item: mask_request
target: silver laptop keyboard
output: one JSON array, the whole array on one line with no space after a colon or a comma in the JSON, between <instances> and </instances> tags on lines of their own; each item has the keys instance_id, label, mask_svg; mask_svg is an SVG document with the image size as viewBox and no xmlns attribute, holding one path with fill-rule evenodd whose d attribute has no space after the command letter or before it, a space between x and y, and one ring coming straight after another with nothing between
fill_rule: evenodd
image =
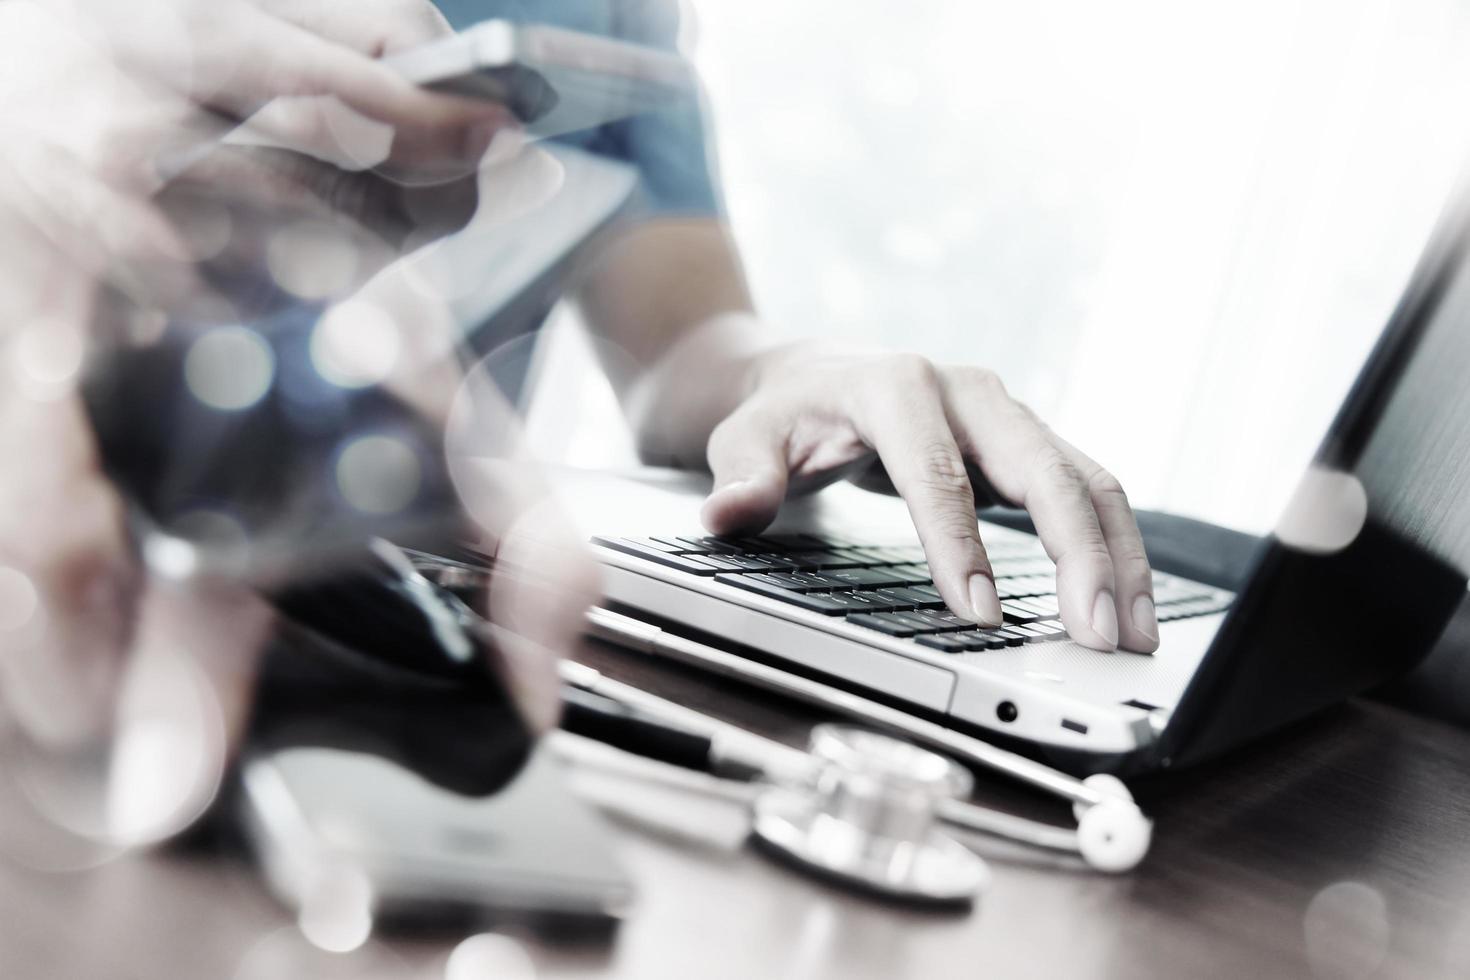
<instances>
[{"instance_id":1,"label":"silver laptop keyboard","mask_svg":"<svg viewBox=\"0 0 1470 980\"><path fill-rule=\"evenodd\" d=\"M1005 620L1003 628L982 629L950 612L934 586L921 547L874 546L830 535L772 533L746 537L657 536L642 538L594 537L592 543L828 616L843 616L848 623L948 653L976 652L1069 638L1059 619L1053 564L1035 539L1005 539L986 544ZM1156 572L1155 601L1160 622L1216 613L1228 607L1230 595Z\"/></svg>"}]
</instances>

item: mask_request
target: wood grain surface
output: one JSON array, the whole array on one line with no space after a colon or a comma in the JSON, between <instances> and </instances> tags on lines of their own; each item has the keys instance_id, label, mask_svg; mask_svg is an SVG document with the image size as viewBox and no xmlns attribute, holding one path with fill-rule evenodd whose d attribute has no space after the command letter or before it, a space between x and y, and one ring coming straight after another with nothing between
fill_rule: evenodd
<instances>
[{"instance_id":1,"label":"wood grain surface","mask_svg":"<svg viewBox=\"0 0 1470 980\"><path fill-rule=\"evenodd\" d=\"M612 937L568 938L503 929L516 945L491 945L474 973L476 947L465 947L446 973L451 954L466 933L378 935L352 954L326 954L307 945L227 834L205 834L160 852L116 858L87 871L36 871L12 822L0 866L0 978L116 978L483 977L753 978L1194 977L1470 977L1470 733L1366 701L1351 704L1221 763L1145 783L1136 790L1157 823L1154 850L1136 874L1113 878L1088 872L1079 863L996 842L975 840L995 871L994 887L970 913L941 915L854 896L775 864L742 845L739 811L681 791L630 788L628 804L607 810L617 848L640 892L637 907ZM787 741L800 742L814 717L793 705L751 697L702 677L608 648L589 647L580 657L603 671ZM1061 803L981 780L977 796L1060 824L1068 815ZM12 797L0 798L0 821L16 820Z\"/></svg>"}]
</instances>

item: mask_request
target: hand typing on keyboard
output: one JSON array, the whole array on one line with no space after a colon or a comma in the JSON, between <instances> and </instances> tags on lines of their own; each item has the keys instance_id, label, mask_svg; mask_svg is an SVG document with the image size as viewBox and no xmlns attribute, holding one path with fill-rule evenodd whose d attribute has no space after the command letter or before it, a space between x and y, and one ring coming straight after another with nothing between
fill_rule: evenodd
<instances>
[{"instance_id":1,"label":"hand typing on keyboard","mask_svg":"<svg viewBox=\"0 0 1470 980\"><path fill-rule=\"evenodd\" d=\"M760 531L772 521L789 489L846 477L890 487L906 500L939 594L952 613L976 623L999 626L1005 618L993 568L975 518L975 506L1002 502L1027 508L1056 570L1056 593L1063 624L1074 640L1096 648L1152 652L1159 644L1151 573L1134 516L1121 486L1104 468L1050 430L1029 409L1011 397L995 374L980 368L938 366L919 356L853 352L813 342L774 349L751 360L744 399L711 433L707 455L716 485L703 510L705 524L716 534Z\"/></svg>"}]
</instances>

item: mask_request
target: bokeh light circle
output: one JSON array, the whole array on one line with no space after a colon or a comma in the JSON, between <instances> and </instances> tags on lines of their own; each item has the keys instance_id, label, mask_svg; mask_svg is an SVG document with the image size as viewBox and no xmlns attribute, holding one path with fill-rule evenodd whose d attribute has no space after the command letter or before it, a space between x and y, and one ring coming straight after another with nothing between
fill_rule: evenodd
<instances>
[{"instance_id":1,"label":"bokeh light circle","mask_svg":"<svg viewBox=\"0 0 1470 980\"><path fill-rule=\"evenodd\" d=\"M345 446L339 455L336 467L336 476L339 489L350 505L367 514L386 515L401 511L415 498L421 481L421 467L413 450L399 438L383 435L367 435L356 438Z\"/></svg>"},{"instance_id":2,"label":"bokeh light circle","mask_svg":"<svg viewBox=\"0 0 1470 980\"><path fill-rule=\"evenodd\" d=\"M341 387L356 388L381 383L390 375L398 363L402 342L397 324L380 306L360 299L351 299L334 306L325 313L311 333L310 356L317 373L326 380Z\"/></svg>"},{"instance_id":3,"label":"bokeh light circle","mask_svg":"<svg viewBox=\"0 0 1470 980\"><path fill-rule=\"evenodd\" d=\"M256 332L241 326L224 326L210 329L194 340L185 358L184 377L190 392L201 402L216 409L232 411L248 408L260 400L270 388L275 375L275 359L270 347Z\"/></svg>"}]
</instances>

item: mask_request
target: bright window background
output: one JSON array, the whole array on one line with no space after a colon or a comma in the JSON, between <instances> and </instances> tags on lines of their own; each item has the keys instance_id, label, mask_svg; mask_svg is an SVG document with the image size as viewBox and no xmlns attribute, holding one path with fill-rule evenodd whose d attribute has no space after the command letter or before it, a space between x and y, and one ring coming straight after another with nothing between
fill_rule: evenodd
<instances>
[{"instance_id":1,"label":"bright window background","mask_svg":"<svg viewBox=\"0 0 1470 980\"><path fill-rule=\"evenodd\" d=\"M1438 0L1249 0L1212 4L983 0L897 4L875 0L694 0L689 46L709 88L730 215L764 316L791 336L834 335L992 367L1057 430L1117 473L1137 503L1257 531L1268 529L1387 316L1459 171L1470 123L1470 17L1464 4ZM532 411L533 438L555 457L595 464L627 451L626 436L586 422L609 417L606 388L558 385L557 411ZM585 376L586 356L565 324L551 334L560 377Z\"/></svg>"}]
</instances>

